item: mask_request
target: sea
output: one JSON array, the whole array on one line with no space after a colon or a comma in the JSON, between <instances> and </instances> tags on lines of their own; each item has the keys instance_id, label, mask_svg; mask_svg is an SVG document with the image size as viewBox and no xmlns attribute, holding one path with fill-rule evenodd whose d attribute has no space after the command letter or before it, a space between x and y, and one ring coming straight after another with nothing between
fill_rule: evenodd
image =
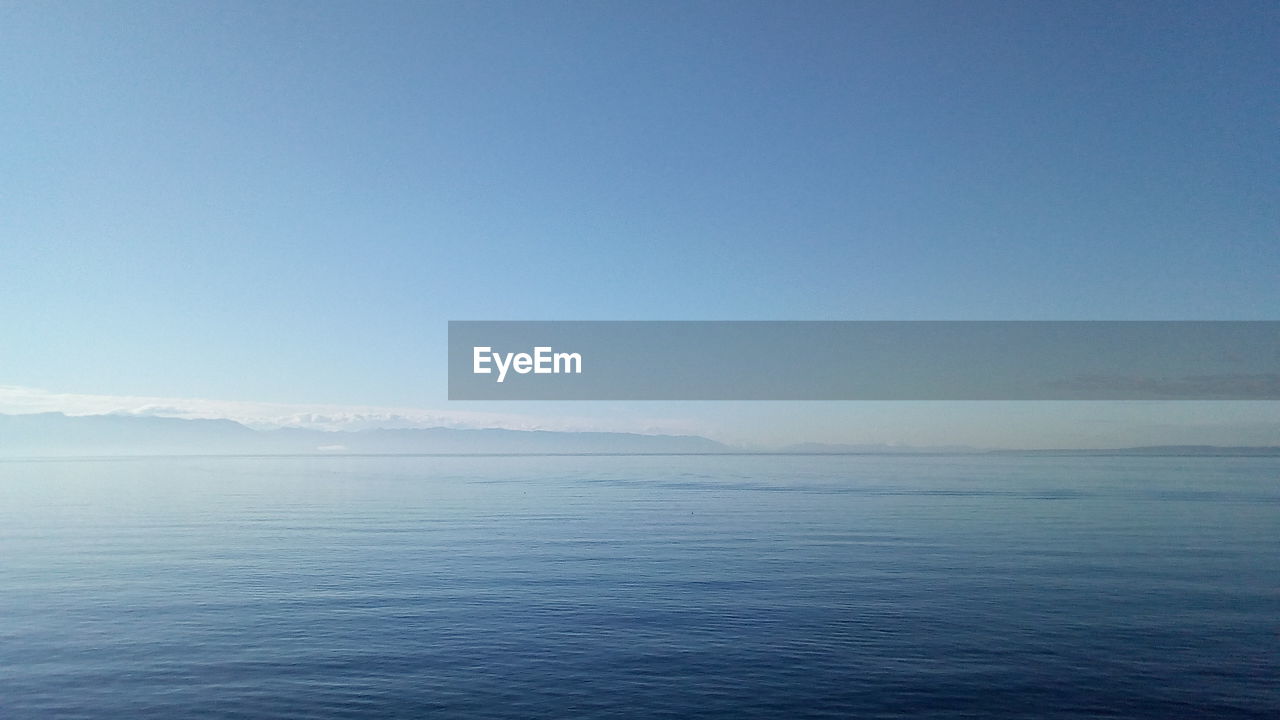
<instances>
[{"instance_id":1,"label":"sea","mask_svg":"<svg viewBox=\"0 0 1280 720\"><path fill-rule=\"evenodd\" d=\"M89 458L0 460L0 718L1225 718L1280 718L1280 458L997 455L596 455L590 456L405 456Z\"/></svg>"}]
</instances>

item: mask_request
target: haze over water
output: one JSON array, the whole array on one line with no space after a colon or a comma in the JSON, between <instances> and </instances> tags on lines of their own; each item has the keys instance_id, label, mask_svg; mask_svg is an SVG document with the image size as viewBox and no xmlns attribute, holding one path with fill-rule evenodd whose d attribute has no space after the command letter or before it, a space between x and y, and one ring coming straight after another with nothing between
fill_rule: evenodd
<instances>
[{"instance_id":1,"label":"haze over water","mask_svg":"<svg viewBox=\"0 0 1280 720\"><path fill-rule=\"evenodd\" d=\"M511 456L505 457L228 457L0 462L0 715L6 718L339 717L583 718L618 717L1274 717L1280 714L1280 562L1280 458L885 456Z\"/></svg>"}]
</instances>

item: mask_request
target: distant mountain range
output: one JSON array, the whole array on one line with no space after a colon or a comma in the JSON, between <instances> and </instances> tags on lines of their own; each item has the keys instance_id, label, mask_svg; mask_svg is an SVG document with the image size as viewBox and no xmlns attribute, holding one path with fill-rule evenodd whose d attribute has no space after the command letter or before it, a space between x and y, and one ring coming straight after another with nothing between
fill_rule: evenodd
<instances>
[{"instance_id":1,"label":"distant mountain range","mask_svg":"<svg viewBox=\"0 0 1280 720\"><path fill-rule=\"evenodd\" d=\"M729 447L704 437L623 433L528 431L497 429L380 429L353 431L328 431L294 428L258 431L230 420L187 419L126 415L66 416L62 412L18 415L0 415L0 456L144 455L163 454L443 453L447 454L596 453L730 453Z\"/></svg>"},{"instance_id":2,"label":"distant mountain range","mask_svg":"<svg viewBox=\"0 0 1280 720\"><path fill-rule=\"evenodd\" d=\"M0 457L238 454L671 454L719 454L751 452L699 436L598 432L573 432L443 428L330 431L295 428L257 431L234 421L222 419L186 419L132 415L67 416L59 412L0 416ZM1090 450L988 450L962 446L932 446L922 447L876 444L839 444L801 443L767 452L786 454L912 455L943 454L1251 456L1280 456L1280 447L1167 446Z\"/></svg>"}]
</instances>

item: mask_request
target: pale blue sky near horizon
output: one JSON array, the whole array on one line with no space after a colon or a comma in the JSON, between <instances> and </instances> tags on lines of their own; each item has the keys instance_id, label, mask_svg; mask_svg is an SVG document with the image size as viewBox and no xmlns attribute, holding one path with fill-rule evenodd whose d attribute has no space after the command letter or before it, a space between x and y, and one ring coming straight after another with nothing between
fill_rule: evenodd
<instances>
[{"instance_id":1,"label":"pale blue sky near horizon","mask_svg":"<svg viewBox=\"0 0 1280 720\"><path fill-rule=\"evenodd\" d=\"M1181 3L852 2L246 3L0 3L0 306L0 385L110 395L367 405L593 416L683 418L751 438L920 439L921 407L842 404L459 404L445 401L445 335L450 319L1275 319L1280 303L1280 92L1280 8L1269 2ZM1280 429L1275 403L1161 406L1143 418L1249 425L1256 439ZM1042 436L1131 411L1027 406L1012 414L1040 413ZM997 412L990 406L949 406L928 442ZM992 444L1030 420L992 425Z\"/></svg>"}]
</instances>

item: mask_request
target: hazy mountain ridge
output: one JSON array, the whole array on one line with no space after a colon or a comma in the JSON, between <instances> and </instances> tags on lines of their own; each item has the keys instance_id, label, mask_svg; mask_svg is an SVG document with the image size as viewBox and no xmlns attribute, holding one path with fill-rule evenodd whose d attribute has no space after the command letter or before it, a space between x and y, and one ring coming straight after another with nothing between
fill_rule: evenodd
<instances>
[{"instance_id":1,"label":"hazy mountain ridge","mask_svg":"<svg viewBox=\"0 0 1280 720\"><path fill-rule=\"evenodd\" d=\"M0 457L36 456L191 454L406 453L666 453L729 452L732 448L706 438L695 436L597 432L568 432L446 428L328 431L297 428L258 431L231 420L202 420L130 415L102 415L70 416L58 412L20 415L0 415Z\"/></svg>"},{"instance_id":2,"label":"hazy mountain ridge","mask_svg":"<svg viewBox=\"0 0 1280 720\"><path fill-rule=\"evenodd\" d=\"M997 450L958 446L913 446L878 444L799 443L772 450L746 449L691 435L651 435L615 432L575 432L532 430L429 428L332 431L298 428L256 430L228 419L186 419L124 414L68 416L59 412L12 415L0 414L0 457L238 454L427 454L648 453L652 454L717 453L927 455L957 454L1171 456L1280 456L1280 446L1246 446L1172 445L1107 449Z\"/></svg>"}]
</instances>

